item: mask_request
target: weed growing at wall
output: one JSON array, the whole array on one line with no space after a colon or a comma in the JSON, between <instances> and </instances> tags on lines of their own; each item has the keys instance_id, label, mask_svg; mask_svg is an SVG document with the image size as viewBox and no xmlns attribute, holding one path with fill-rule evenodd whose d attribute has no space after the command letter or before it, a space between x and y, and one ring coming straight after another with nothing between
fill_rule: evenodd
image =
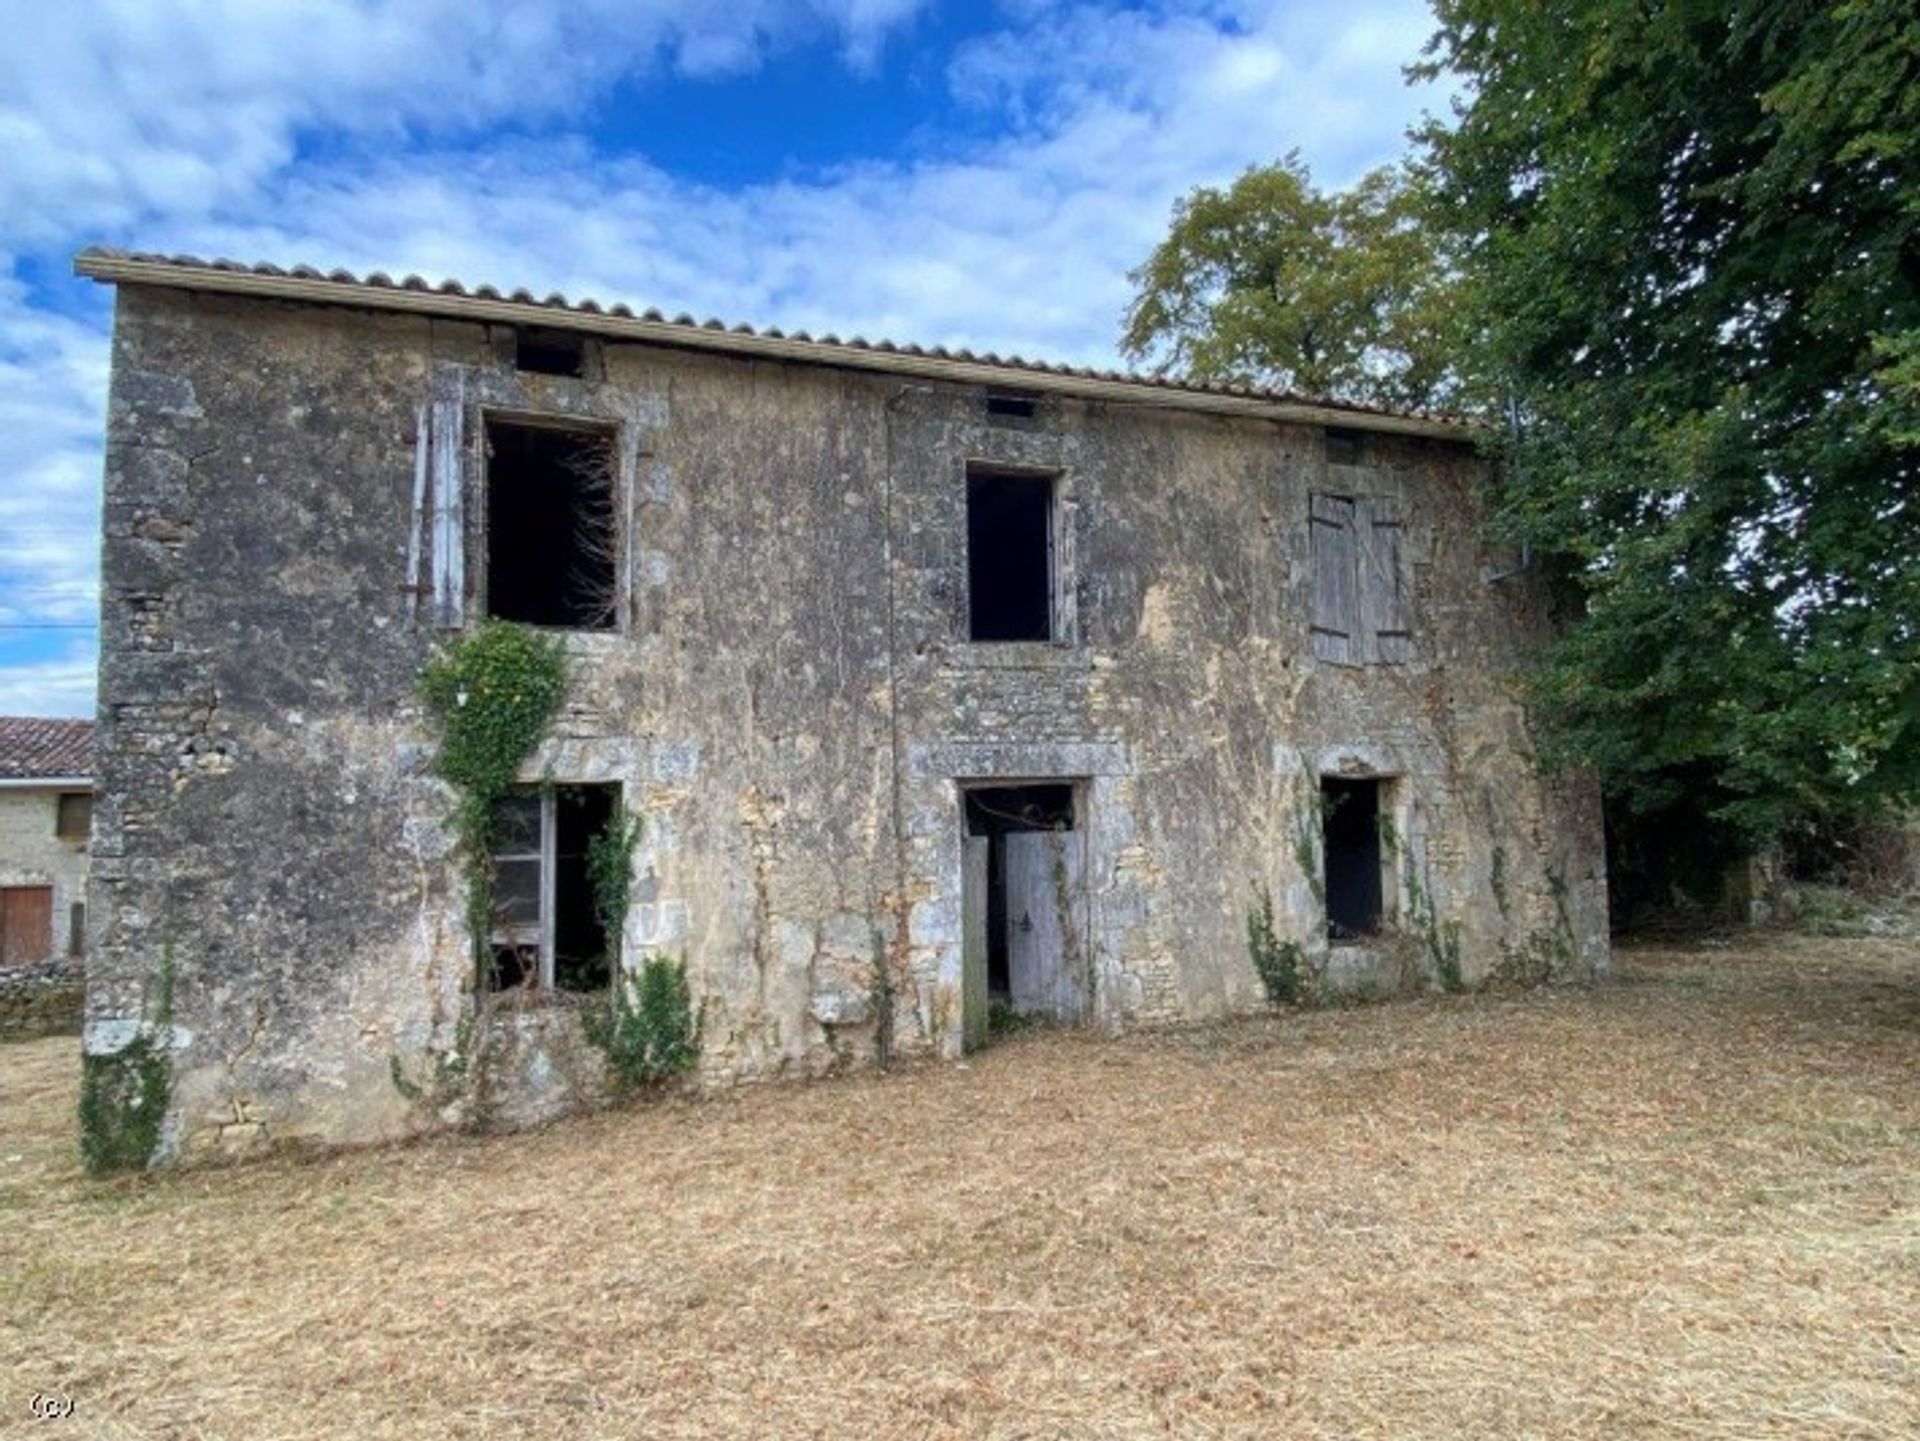
<instances>
[{"instance_id":1,"label":"weed growing at wall","mask_svg":"<svg viewBox=\"0 0 1920 1441\"><path fill-rule=\"evenodd\" d=\"M1275 930L1271 892L1262 884L1255 887L1254 900L1247 913L1246 932L1250 958L1271 1002L1275 1004L1296 1004L1301 1000L1305 967L1304 949L1297 941L1280 941Z\"/></svg>"},{"instance_id":2,"label":"weed growing at wall","mask_svg":"<svg viewBox=\"0 0 1920 1441\"><path fill-rule=\"evenodd\" d=\"M469 879L467 918L479 966L490 927L494 806L514 783L521 764L544 735L561 701L565 684L565 658L558 640L527 626L490 619L448 645L429 661L420 679L420 693L439 730L440 744L434 768L458 793L455 824Z\"/></svg>"},{"instance_id":3,"label":"weed growing at wall","mask_svg":"<svg viewBox=\"0 0 1920 1441\"><path fill-rule=\"evenodd\" d=\"M1406 889L1408 922L1424 947L1435 976L1445 991L1458 992L1465 988L1461 956L1459 922L1452 920L1441 922L1436 914L1431 895L1421 881L1418 867L1409 849L1403 853L1403 875Z\"/></svg>"},{"instance_id":4,"label":"weed growing at wall","mask_svg":"<svg viewBox=\"0 0 1920 1441\"><path fill-rule=\"evenodd\" d=\"M694 1019L684 961L653 955L644 960L637 978L631 984L615 980L610 1011L588 1010L584 1019L585 1035L606 1055L610 1084L617 1095L627 1095L690 1069L696 1058Z\"/></svg>"},{"instance_id":5,"label":"weed growing at wall","mask_svg":"<svg viewBox=\"0 0 1920 1441\"><path fill-rule=\"evenodd\" d=\"M629 906L634 854L643 833L642 817L627 810L624 801L616 801L605 828L589 840L586 860L596 916L606 938L611 974L618 975L620 947Z\"/></svg>"},{"instance_id":6,"label":"weed growing at wall","mask_svg":"<svg viewBox=\"0 0 1920 1441\"><path fill-rule=\"evenodd\" d=\"M171 1092L171 1061L169 1051L173 1001L174 966L171 948L162 952L157 1002L133 1039L117 1052L83 1055L79 1118L80 1144L85 1168L95 1176L148 1168L158 1150Z\"/></svg>"}]
</instances>

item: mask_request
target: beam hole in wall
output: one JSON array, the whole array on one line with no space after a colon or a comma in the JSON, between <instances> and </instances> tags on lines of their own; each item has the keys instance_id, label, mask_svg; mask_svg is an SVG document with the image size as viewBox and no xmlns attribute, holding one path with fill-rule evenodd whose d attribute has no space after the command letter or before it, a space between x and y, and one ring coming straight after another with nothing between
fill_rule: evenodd
<instances>
[{"instance_id":1,"label":"beam hole in wall","mask_svg":"<svg viewBox=\"0 0 1920 1441\"><path fill-rule=\"evenodd\" d=\"M596 911L589 861L591 844L607 830L615 811L618 786L582 784L516 788L496 809L490 990L603 991L610 984L617 938L609 939Z\"/></svg>"},{"instance_id":2,"label":"beam hole in wall","mask_svg":"<svg viewBox=\"0 0 1920 1441\"><path fill-rule=\"evenodd\" d=\"M992 420L1030 420L1036 417L1038 406L1038 396L1030 392L990 389L985 396L985 411Z\"/></svg>"},{"instance_id":3,"label":"beam hole in wall","mask_svg":"<svg viewBox=\"0 0 1920 1441\"><path fill-rule=\"evenodd\" d=\"M1324 453L1327 464L1358 465L1363 462L1365 438L1363 433L1357 430L1332 426L1324 428Z\"/></svg>"},{"instance_id":4,"label":"beam hole in wall","mask_svg":"<svg viewBox=\"0 0 1920 1441\"><path fill-rule=\"evenodd\" d=\"M967 471L969 638L977 642L1046 641L1053 639L1055 477L970 465Z\"/></svg>"},{"instance_id":5,"label":"beam hole in wall","mask_svg":"<svg viewBox=\"0 0 1920 1441\"><path fill-rule=\"evenodd\" d=\"M576 378L585 377L587 338L575 332L522 328L514 331L515 368L524 372Z\"/></svg>"},{"instance_id":6,"label":"beam hole in wall","mask_svg":"<svg viewBox=\"0 0 1920 1441\"><path fill-rule=\"evenodd\" d=\"M1381 824L1381 781L1373 778L1322 777L1321 790L1326 907L1329 938L1335 942L1359 940L1379 932L1383 906Z\"/></svg>"},{"instance_id":7,"label":"beam hole in wall","mask_svg":"<svg viewBox=\"0 0 1920 1441\"><path fill-rule=\"evenodd\" d=\"M616 523L617 464L613 433L605 428L487 418L487 607L489 615L538 626L577 629L613 629L617 618L619 537Z\"/></svg>"}]
</instances>

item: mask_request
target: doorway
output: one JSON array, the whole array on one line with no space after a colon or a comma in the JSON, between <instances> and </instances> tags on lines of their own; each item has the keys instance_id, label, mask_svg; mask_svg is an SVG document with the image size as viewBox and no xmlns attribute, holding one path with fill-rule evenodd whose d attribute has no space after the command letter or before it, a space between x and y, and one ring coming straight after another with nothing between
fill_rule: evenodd
<instances>
[{"instance_id":1,"label":"doorway","mask_svg":"<svg viewBox=\"0 0 1920 1441\"><path fill-rule=\"evenodd\" d=\"M1046 781L1015 785L969 786L962 789L964 1031L969 1050L985 1043L994 1013L1078 1023L1090 1008L1083 832L1078 822L1080 788L1072 781Z\"/></svg>"}]
</instances>

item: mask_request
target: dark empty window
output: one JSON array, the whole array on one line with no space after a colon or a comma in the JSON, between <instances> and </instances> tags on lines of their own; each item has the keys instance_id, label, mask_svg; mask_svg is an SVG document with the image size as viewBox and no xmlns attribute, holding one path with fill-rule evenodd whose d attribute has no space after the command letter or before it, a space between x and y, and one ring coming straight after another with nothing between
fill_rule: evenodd
<instances>
[{"instance_id":1,"label":"dark empty window","mask_svg":"<svg viewBox=\"0 0 1920 1441\"><path fill-rule=\"evenodd\" d=\"M986 396L986 409L989 416L1002 419L1032 419L1037 413L1038 397L1028 392L989 390Z\"/></svg>"},{"instance_id":2,"label":"dark empty window","mask_svg":"<svg viewBox=\"0 0 1920 1441\"><path fill-rule=\"evenodd\" d=\"M1362 432L1336 427L1327 427L1324 432L1325 459L1329 464L1360 465L1364 456Z\"/></svg>"},{"instance_id":3,"label":"dark empty window","mask_svg":"<svg viewBox=\"0 0 1920 1441\"><path fill-rule=\"evenodd\" d=\"M615 824L617 789L610 785L562 785L515 790L496 806L489 988L497 991L518 988L593 991L609 986L619 939L607 935L594 900L591 860L594 845Z\"/></svg>"},{"instance_id":4,"label":"dark empty window","mask_svg":"<svg viewBox=\"0 0 1920 1441\"><path fill-rule=\"evenodd\" d=\"M570 377L582 377L585 372L586 338L578 334L562 331L520 330L515 333L515 365L520 371Z\"/></svg>"},{"instance_id":5,"label":"dark empty window","mask_svg":"<svg viewBox=\"0 0 1920 1441\"><path fill-rule=\"evenodd\" d=\"M60 794L57 801L56 837L63 840L84 842L89 838L93 800L91 793L74 792Z\"/></svg>"},{"instance_id":6,"label":"dark empty window","mask_svg":"<svg viewBox=\"0 0 1920 1441\"><path fill-rule=\"evenodd\" d=\"M486 424L488 451L488 611L493 616L540 626L586 629L613 629L617 611L617 531L615 523L616 468L613 435L608 430L518 422L491 417Z\"/></svg>"},{"instance_id":7,"label":"dark empty window","mask_svg":"<svg viewBox=\"0 0 1920 1441\"><path fill-rule=\"evenodd\" d=\"M1380 784L1379 780L1325 777L1321 783L1324 836L1325 893L1329 936L1333 941L1352 940L1373 934L1379 930L1382 912L1382 853L1380 835Z\"/></svg>"},{"instance_id":8,"label":"dark empty window","mask_svg":"<svg viewBox=\"0 0 1920 1441\"><path fill-rule=\"evenodd\" d=\"M969 637L975 641L1045 641L1053 638L1053 477L972 467L967 472L968 527Z\"/></svg>"}]
</instances>

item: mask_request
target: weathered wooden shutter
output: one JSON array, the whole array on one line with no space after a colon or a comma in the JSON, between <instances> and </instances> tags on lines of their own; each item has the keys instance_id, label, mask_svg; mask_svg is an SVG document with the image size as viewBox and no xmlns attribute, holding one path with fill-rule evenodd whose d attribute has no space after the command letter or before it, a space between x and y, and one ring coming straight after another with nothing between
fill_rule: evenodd
<instances>
[{"instance_id":1,"label":"weathered wooden shutter","mask_svg":"<svg viewBox=\"0 0 1920 1441\"><path fill-rule=\"evenodd\" d=\"M1357 552L1354 501L1347 497L1313 494L1310 504L1310 536L1312 584L1311 627L1314 654L1319 660L1348 665L1361 663L1362 632L1358 610Z\"/></svg>"},{"instance_id":2,"label":"weathered wooden shutter","mask_svg":"<svg viewBox=\"0 0 1920 1441\"><path fill-rule=\"evenodd\" d=\"M465 622L465 529L463 471L463 403L455 399L433 401L429 408L429 476L431 493L433 622L441 628L458 628Z\"/></svg>"},{"instance_id":3,"label":"weathered wooden shutter","mask_svg":"<svg viewBox=\"0 0 1920 1441\"><path fill-rule=\"evenodd\" d=\"M1391 496L1364 497L1356 519L1362 528L1360 603L1361 633L1372 657L1384 663L1405 663L1414 659L1413 618L1399 501Z\"/></svg>"},{"instance_id":4,"label":"weathered wooden shutter","mask_svg":"<svg viewBox=\"0 0 1920 1441\"><path fill-rule=\"evenodd\" d=\"M963 997L963 1046L966 1051L980 1050L988 1040L990 1003L988 966L989 882L990 840L984 836L963 837L962 931L963 935L962 989Z\"/></svg>"}]
</instances>

